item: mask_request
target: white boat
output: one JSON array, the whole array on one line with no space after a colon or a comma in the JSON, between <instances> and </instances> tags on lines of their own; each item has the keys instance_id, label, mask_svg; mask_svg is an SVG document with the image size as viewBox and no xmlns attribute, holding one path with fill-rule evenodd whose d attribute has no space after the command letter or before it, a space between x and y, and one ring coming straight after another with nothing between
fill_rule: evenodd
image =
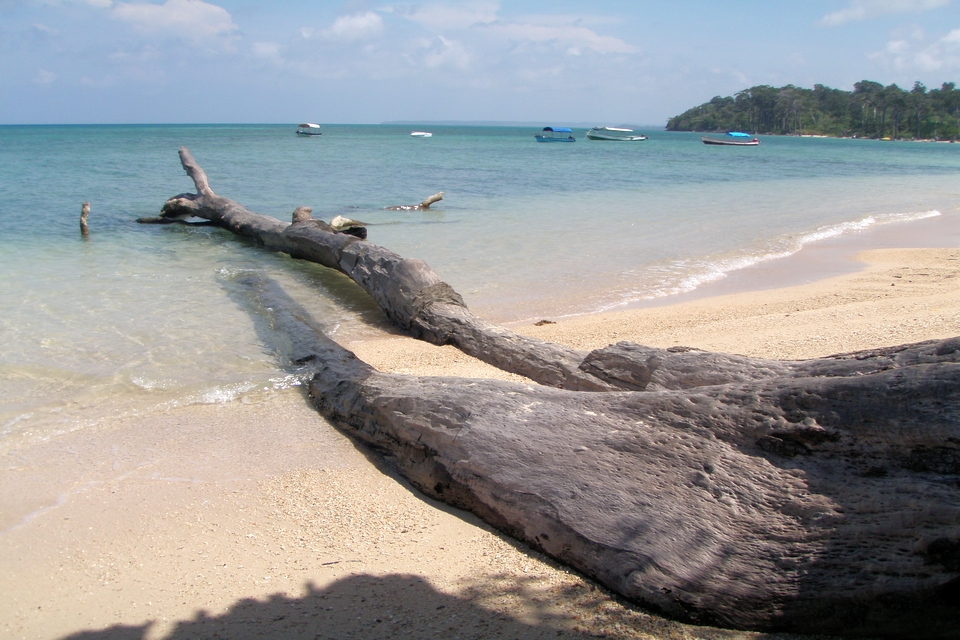
<instances>
[{"instance_id":1,"label":"white boat","mask_svg":"<svg viewBox=\"0 0 960 640\"><path fill-rule=\"evenodd\" d=\"M410 135L414 137L420 137L427 138L432 137L433 134L431 132L417 131L413 131Z\"/></svg>"},{"instance_id":2,"label":"white boat","mask_svg":"<svg viewBox=\"0 0 960 640\"><path fill-rule=\"evenodd\" d=\"M587 138L591 140L620 141L640 141L647 140L647 136L642 134L634 134L633 129L610 127L594 127L586 132Z\"/></svg>"},{"instance_id":3,"label":"white boat","mask_svg":"<svg viewBox=\"0 0 960 640\"><path fill-rule=\"evenodd\" d=\"M313 123L300 123L295 133L300 136L317 136L322 135L320 129L320 125Z\"/></svg>"}]
</instances>

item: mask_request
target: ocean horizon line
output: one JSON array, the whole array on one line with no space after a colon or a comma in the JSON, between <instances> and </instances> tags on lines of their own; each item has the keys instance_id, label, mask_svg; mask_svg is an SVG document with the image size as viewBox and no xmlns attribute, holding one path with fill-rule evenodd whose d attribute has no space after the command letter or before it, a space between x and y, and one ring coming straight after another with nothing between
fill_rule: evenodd
<instances>
[{"instance_id":1,"label":"ocean horizon line","mask_svg":"<svg viewBox=\"0 0 960 640\"><path fill-rule=\"evenodd\" d=\"M590 128L596 126L615 126L645 129L665 130L665 125L657 124L631 124L627 123L603 124L596 122L569 122L560 120L530 121L466 121L452 120L448 121L428 120L398 120L366 123L362 122L317 122L324 126L464 126L491 127L533 127L554 126L546 123L553 122L563 126L582 128ZM0 127L86 127L109 126L125 127L152 126L162 127L245 126L295 126L302 122L314 122L310 120L301 120L297 121L267 122L133 122L43 123L0 123Z\"/></svg>"}]
</instances>

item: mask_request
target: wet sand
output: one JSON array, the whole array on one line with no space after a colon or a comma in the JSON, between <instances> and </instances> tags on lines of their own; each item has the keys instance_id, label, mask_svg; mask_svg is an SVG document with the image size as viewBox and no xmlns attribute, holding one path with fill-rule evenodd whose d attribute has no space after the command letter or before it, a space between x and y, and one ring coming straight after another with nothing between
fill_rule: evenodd
<instances>
[{"instance_id":1,"label":"wet sand","mask_svg":"<svg viewBox=\"0 0 960 640\"><path fill-rule=\"evenodd\" d=\"M256 403L183 407L160 414L129 417L5 453L0 462L0 636L14 638L248 638L498 638L767 638L773 636L680 625L621 602L585 579L488 528L471 515L424 498L316 414L297 388ZM519 331L586 350L625 339L655 346L680 345L766 357L799 358L960 335L960 248L942 249L874 249L855 256L866 268L788 288L753 290L607 314L555 319L555 324L515 326ZM435 347L404 338L388 337L346 345L381 370L412 374L511 377L448 347Z\"/></svg>"}]
</instances>

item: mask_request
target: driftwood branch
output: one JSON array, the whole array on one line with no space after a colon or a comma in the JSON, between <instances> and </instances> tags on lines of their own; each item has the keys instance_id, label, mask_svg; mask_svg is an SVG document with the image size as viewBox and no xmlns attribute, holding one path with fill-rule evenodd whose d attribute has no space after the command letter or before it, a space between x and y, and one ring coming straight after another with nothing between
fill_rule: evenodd
<instances>
[{"instance_id":1,"label":"driftwood branch","mask_svg":"<svg viewBox=\"0 0 960 640\"><path fill-rule=\"evenodd\" d=\"M426 210L434 203L443 199L444 192L441 191L427 198L417 205L399 205L386 207L387 210L402 210L406 211L415 210Z\"/></svg>"},{"instance_id":2,"label":"driftwood branch","mask_svg":"<svg viewBox=\"0 0 960 640\"><path fill-rule=\"evenodd\" d=\"M347 234L334 232L327 224L309 218L288 224L274 218L251 212L238 203L215 194L208 184L207 177L185 147L179 151L182 166L194 181L198 192L181 194L168 200L161 211L160 220L205 219L238 235L254 239L266 248L320 264L344 273L362 287L378 304L390 321L413 336L435 344L453 344L466 353L507 371L526 376L537 382L553 386L582 389L609 389L613 387L578 369L585 353L564 348L518 334L479 319L468 310L461 297L423 261L401 256ZM158 218L141 218L140 222L157 222Z\"/></svg>"},{"instance_id":3,"label":"driftwood branch","mask_svg":"<svg viewBox=\"0 0 960 640\"><path fill-rule=\"evenodd\" d=\"M491 361L530 357L526 369L552 386L451 378L412 377L380 373L322 335L314 321L274 283L251 277L245 280L257 299L254 310L269 317L270 327L291 337L293 362L316 367L309 391L319 410L335 424L384 453L422 492L473 512L495 526L591 576L626 597L686 621L752 629L913 638L953 638L960 627L960 338L797 362L762 360L685 349L661 350L623 342L585 355L536 341L517 341L514 334L471 317L456 294L424 264L330 231L325 223L306 217L290 226L252 213L221 197L188 194L168 201L163 215L199 215L271 247L342 270L364 287L393 320L416 335L491 350ZM584 394L575 388L611 391Z\"/></svg>"}]
</instances>

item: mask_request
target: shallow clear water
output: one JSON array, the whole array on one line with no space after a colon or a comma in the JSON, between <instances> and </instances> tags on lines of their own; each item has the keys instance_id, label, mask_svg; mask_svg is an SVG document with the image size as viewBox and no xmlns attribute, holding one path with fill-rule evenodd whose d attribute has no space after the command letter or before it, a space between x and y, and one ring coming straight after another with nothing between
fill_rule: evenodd
<instances>
[{"instance_id":1,"label":"shallow clear water","mask_svg":"<svg viewBox=\"0 0 960 640\"><path fill-rule=\"evenodd\" d=\"M527 128L430 126L433 138L410 138L411 126L325 126L322 138L297 138L291 126L191 126L74 126L0 127L0 370L0 445L97 423L106 417L186 403L240 400L299 383L297 372L285 369L277 355L284 345L254 314L235 276L252 271L275 276L336 338L348 339L385 326L372 302L342 275L261 250L216 229L136 225L137 216L155 215L168 197L194 188L178 164L177 149L186 145L208 173L213 189L255 211L287 220L295 207L308 204L322 220L340 214L370 223L368 240L407 256L425 259L482 317L502 321L612 308L629 302L686 291L744 266L793 253L806 243L878 225L954 211L960 198L960 145L769 137L757 148L705 147L697 135L652 131L644 143L615 143L580 140L573 144L537 144ZM384 206L415 203L442 189L445 199L426 212L387 211ZM91 201L90 236L83 240L78 231L80 204Z\"/></svg>"}]
</instances>

